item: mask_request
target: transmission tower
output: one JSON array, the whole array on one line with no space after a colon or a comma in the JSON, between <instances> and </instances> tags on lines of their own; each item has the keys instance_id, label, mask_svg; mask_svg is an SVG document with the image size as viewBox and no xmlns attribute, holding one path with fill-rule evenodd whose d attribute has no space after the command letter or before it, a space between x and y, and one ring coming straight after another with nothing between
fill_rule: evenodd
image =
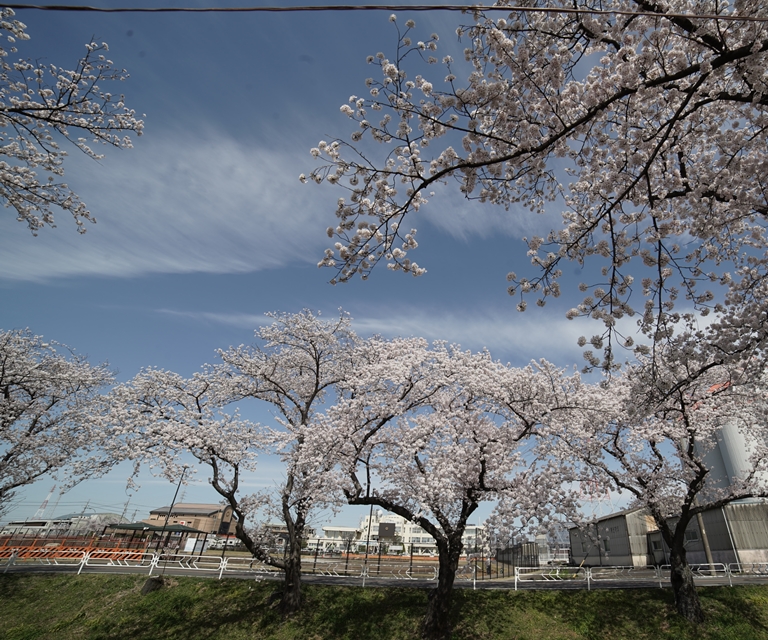
<instances>
[{"instance_id":1,"label":"transmission tower","mask_svg":"<svg viewBox=\"0 0 768 640\"><path fill-rule=\"evenodd\" d=\"M55 483L49 493L38 509L34 514L33 519L37 520L43 518L50 499L56 487Z\"/></svg>"}]
</instances>

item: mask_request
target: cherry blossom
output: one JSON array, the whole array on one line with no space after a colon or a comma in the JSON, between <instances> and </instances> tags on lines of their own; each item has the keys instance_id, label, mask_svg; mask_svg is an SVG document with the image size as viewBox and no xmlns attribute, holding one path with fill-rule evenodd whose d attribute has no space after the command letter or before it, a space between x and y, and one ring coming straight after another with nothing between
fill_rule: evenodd
<instances>
[{"instance_id":1,"label":"cherry blossom","mask_svg":"<svg viewBox=\"0 0 768 640\"><path fill-rule=\"evenodd\" d=\"M514 210L521 207L543 213L560 203L563 223L544 236L527 239L533 274L528 278L509 273L509 294L535 297L540 305L562 293L560 281L566 261L597 263L602 275L582 286L582 300L567 317L590 316L604 325L595 341L604 357L586 356L590 367L614 368L618 346L633 347L633 340L618 329L622 318L636 317L649 342L665 339L682 312L735 314L746 305L760 306L768 264L765 218L768 213L766 123L768 115L768 23L752 19L766 16L766 2L711 3L676 0L661 4L642 0L613 0L600 4L601 13L588 13L592 5L550 0L525 5L564 10L544 12L510 8L509 14L475 12L476 23L459 29L469 69L464 80L450 56L443 58L444 71L429 70L436 59L423 53L438 48L436 36L415 45L401 32L392 58L382 53L368 59L381 74L366 81L368 96L352 96L343 112L356 124L351 143L339 138L316 147L323 162L309 176L314 182L329 182L347 191L336 207L337 222L328 232L336 241L319 264L338 270L335 281L367 276L380 260L393 269L420 276L426 269L412 260L417 234L409 222L439 186L454 183L462 196Z\"/></svg>"},{"instance_id":2,"label":"cherry blossom","mask_svg":"<svg viewBox=\"0 0 768 640\"><path fill-rule=\"evenodd\" d=\"M70 487L85 478L101 474L111 468L112 459L104 454L103 445L109 434L104 422L105 406L102 390L113 382L113 376L106 365L92 365L63 345L46 341L28 330L0 331L0 513L7 509L15 489L30 484L45 474L58 475L66 486Z\"/></svg>"},{"instance_id":3,"label":"cherry blossom","mask_svg":"<svg viewBox=\"0 0 768 640\"><path fill-rule=\"evenodd\" d=\"M354 375L341 385L342 397L321 416L305 443L305 453L317 466L324 459L334 470L326 474L327 492L352 505L376 505L416 523L435 539L439 557L438 583L430 598L422 629L423 638L450 638L451 593L460 559L466 526L482 501L497 501L491 525L506 538L521 531L534 532L576 505L565 487L573 479L568 462L550 457L539 419L556 409L550 402L549 379L536 368L512 369L492 360L488 353L473 354L439 343L430 348L424 340L414 339L370 340L364 366L361 359Z\"/></svg>"},{"instance_id":4,"label":"cherry blossom","mask_svg":"<svg viewBox=\"0 0 768 640\"><path fill-rule=\"evenodd\" d=\"M307 310L296 314L267 314L274 322L256 331L257 344L218 351L224 364L209 366L188 379L174 373L155 369L144 370L129 383L116 387L111 394L111 417L120 436L113 441L112 455L117 458L134 460L136 472L147 461L170 479L181 477L184 454L190 454L209 469L211 484L237 515L236 535L253 555L284 572L285 584L280 605L286 615L301 607L301 549L306 526L314 508L325 503L322 490L329 463L303 457L305 434L315 428L314 421L319 407L334 394L336 386L348 376L354 363L353 351L360 349L346 313L329 322ZM284 478L275 488L248 494L243 492L242 475L255 470L259 453L278 455L285 464ZM276 409L276 425L257 425L226 409L235 403L257 399ZM284 556L271 555L267 522L256 523L258 518L276 517L284 522L288 535Z\"/></svg>"},{"instance_id":5,"label":"cherry blossom","mask_svg":"<svg viewBox=\"0 0 768 640\"><path fill-rule=\"evenodd\" d=\"M604 488L629 493L636 505L648 508L670 550L671 579L679 614L693 621L702 621L703 615L685 552L685 530L689 523L705 510L718 508L734 500L768 494L768 446L764 426L768 417L768 400L765 376L738 365L728 365L716 362L703 355L695 336L680 335L651 356L645 357L601 385L582 385L576 395L579 405L567 416L554 414L549 424L554 455L567 457L579 466L582 478L603 483ZM738 434L750 456L737 477L715 478L712 453L725 430Z\"/></svg>"},{"instance_id":6,"label":"cherry blossom","mask_svg":"<svg viewBox=\"0 0 768 640\"><path fill-rule=\"evenodd\" d=\"M9 56L17 53L17 45L29 39L23 23L12 19L14 11L0 8L0 37L10 44L8 48L0 46L0 147L4 160L0 161L0 201L16 210L18 220L26 223L34 235L45 226L54 226L54 208L61 208L73 216L79 232L85 233L84 221L96 222L87 207L66 183L59 181L64 173L64 162L67 152L60 143L67 142L94 159L102 158L93 145L100 143L120 148L131 148L130 132L141 135L144 124L125 104L123 96L105 91L101 86L108 81L123 81L128 77L125 71L116 67L106 56L108 49L106 43L88 42L85 54L71 70L54 65L23 59L13 62ZM47 178L40 177L38 171L46 172Z\"/></svg>"},{"instance_id":7,"label":"cherry blossom","mask_svg":"<svg viewBox=\"0 0 768 640\"><path fill-rule=\"evenodd\" d=\"M252 524L259 511L268 501L268 496L256 493L242 495L241 486L242 474L256 470L258 453L269 451L272 440L269 430L222 409L232 402L226 378L221 367L209 367L187 379L173 372L157 369L145 369L128 382L115 387L110 395L110 417L115 434L108 446L113 458L133 460L135 478L144 463L173 482L182 477L189 465L184 462L184 454L191 454L196 461L208 468L210 484L232 509L236 517L235 533L253 555L265 562L283 569L280 559L272 557Z\"/></svg>"},{"instance_id":8,"label":"cherry blossom","mask_svg":"<svg viewBox=\"0 0 768 640\"><path fill-rule=\"evenodd\" d=\"M307 521L313 509L324 502L324 492L319 488L325 480L327 462L303 459L305 435L315 429L315 417L322 404L332 398L337 386L348 377L356 361L358 338L350 328L350 318L341 311L338 318L327 321L308 310L294 314L267 314L274 322L255 331L259 343L253 346L232 347L218 352L228 369L228 387L232 401L250 399L268 403L277 411L277 426L271 430L273 446L285 462L285 480L278 489L271 503L273 511L284 521L288 535L286 552L282 564L285 574L285 587L280 606L285 613L295 612L301 605L301 547Z\"/></svg>"},{"instance_id":9,"label":"cherry blossom","mask_svg":"<svg viewBox=\"0 0 768 640\"><path fill-rule=\"evenodd\" d=\"M764 427L768 414L764 361L753 337L758 328L727 312L708 331L697 330L692 319L637 356L637 361L593 384L544 360L519 369L494 360L487 351L473 353L442 342L431 344L420 338L358 338L345 314L328 321L307 310L296 314L269 314L274 323L256 330L257 344L219 351L224 364L208 366L190 379L151 368L111 393L111 436L105 444L111 459L152 460L169 479L181 475L182 455L189 453L210 469L212 485L238 515L237 534L253 554L284 570L286 583L280 607L288 614L301 606L301 539L314 508L327 505L376 505L419 525L436 540L440 573L423 622L424 638L449 638L451 597L466 526L482 501L495 504L485 527L497 539L536 534L565 520L584 523L575 488L583 480L632 495L635 505L648 508L671 551L672 583L679 612L690 620L701 620L701 611L684 548L685 527L703 511L749 496L768 496L768 443ZM243 472L254 470L259 452L275 452L285 464L285 477L275 491L244 495L239 484ZM749 454L737 477L716 480L711 456L725 428L739 433ZM290 535L284 558L274 558L265 550L263 533L245 526L261 508L282 518ZM225 410L232 402L263 401L276 411L275 425L254 425Z\"/></svg>"}]
</instances>

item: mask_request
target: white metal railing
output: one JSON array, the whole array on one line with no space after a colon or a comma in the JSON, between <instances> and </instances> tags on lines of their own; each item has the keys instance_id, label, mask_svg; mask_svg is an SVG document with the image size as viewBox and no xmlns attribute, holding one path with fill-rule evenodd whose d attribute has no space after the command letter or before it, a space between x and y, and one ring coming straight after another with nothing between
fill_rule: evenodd
<instances>
[{"instance_id":1,"label":"white metal railing","mask_svg":"<svg viewBox=\"0 0 768 640\"><path fill-rule=\"evenodd\" d=\"M659 567L649 565L645 566L612 566L590 567L588 580L589 582L612 581L651 581L658 582L660 587L662 586L662 581Z\"/></svg>"},{"instance_id":2,"label":"white metal railing","mask_svg":"<svg viewBox=\"0 0 768 640\"><path fill-rule=\"evenodd\" d=\"M594 581L609 580L655 580L657 577L657 567L648 565L650 566L620 566L590 567L590 579Z\"/></svg>"},{"instance_id":3,"label":"white metal railing","mask_svg":"<svg viewBox=\"0 0 768 640\"><path fill-rule=\"evenodd\" d=\"M727 566L729 571L734 577L764 577L768 576L768 563L732 563Z\"/></svg>"},{"instance_id":4,"label":"white metal railing","mask_svg":"<svg viewBox=\"0 0 768 640\"><path fill-rule=\"evenodd\" d=\"M279 570L254 558L236 556L226 557L207 555L179 554L137 550L42 548L7 548L0 549L0 566L5 574L13 565L30 563L78 567L78 575L85 567L122 568L149 568L149 574L165 568L217 573L220 579L227 573L253 574L258 579L267 574L279 574ZM657 582L660 587L670 582L671 565L656 566L617 566L583 567L556 566L538 567L514 567L514 590L522 583L579 581L586 583L589 590L592 583L639 581L637 582ZM369 560L367 566L359 559L327 558L315 563L304 562L304 574L314 573L328 577L377 578L399 580L437 580L439 570L437 563L379 562ZM725 579L732 585L734 579L768 578L768 563L704 563L689 565L694 578L704 580L716 578ZM456 578L478 581L478 575L473 565L469 564L458 568ZM506 578L496 578L495 581L513 579L511 574Z\"/></svg>"},{"instance_id":5,"label":"white metal railing","mask_svg":"<svg viewBox=\"0 0 768 640\"><path fill-rule=\"evenodd\" d=\"M421 579L426 580L437 580L438 566L436 562L431 563L415 562L411 564L407 559L403 562L379 562L375 556L368 559L367 565L362 558L353 558L348 561L344 558L323 559L319 558L317 562L303 562L304 573L313 573L330 577L354 577L379 578L409 580Z\"/></svg>"},{"instance_id":6,"label":"white metal railing","mask_svg":"<svg viewBox=\"0 0 768 640\"><path fill-rule=\"evenodd\" d=\"M234 556L233 557L225 558L222 564L219 574L220 579L225 571L244 573L251 573L256 574L257 580L263 579L263 575L279 573L278 569L255 558L240 557Z\"/></svg>"},{"instance_id":7,"label":"white metal railing","mask_svg":"<svg viewBox=\"0 0 768 640\"><path fill-rule=\"evenodd\" d=\"M689 567L694 577L703 579L716 578L728 578L730 584L732 587L732 575L730 570L730 566L722 563L702 563L700 564L690 564ZM660 581L670 580L671 570L671 565L663 565L658 568Z\"/></svg>"},{"instance_id":8,"label":"white metal railing","mask_svg":"<svg viewBox=\"0 0 768 640\"><path fill-rule=\"evenodd\" d=\"M156 566L158 557L156 553L137 550L116 551L108 550L101 551L97 549L86 551L83 555L78 574L87 566L116 567L150 567L150 576L154 566Z\"/></svg>"},{"instance_id":9,"label":"white metal railing","mask_svg":"<svg viewBox=\"0 0 768 640\"><path fill-rule=\"evenodd\" d=\"M514 578L515 590L518 590L518 582L549 581L579 580L582 581L586 580L589 586L590 575L589 568L579 567L569 567L553 566L551 567L514 567Z\"/></svg>"}]
</instances>

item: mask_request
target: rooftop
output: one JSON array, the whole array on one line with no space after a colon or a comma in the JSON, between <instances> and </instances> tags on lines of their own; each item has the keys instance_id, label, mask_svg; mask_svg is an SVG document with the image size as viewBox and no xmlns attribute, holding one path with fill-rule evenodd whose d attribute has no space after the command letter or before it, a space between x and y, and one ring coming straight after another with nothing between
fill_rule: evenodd
<instances>
[{"instance_id":1,"label":"rooftop","mask_svg":"<svg viewBox=\"0 0 768 640\"><path fill-rule=\"evenodd\" d=\"M150 514L166 514L170 509L173 514L181 515L183 514L196 515L212 515L224 511L227 507L217 504L193 503L179 503L172 506L172 511L170 506L164 506L150 511Z\"/></svg>"}]
</instances>

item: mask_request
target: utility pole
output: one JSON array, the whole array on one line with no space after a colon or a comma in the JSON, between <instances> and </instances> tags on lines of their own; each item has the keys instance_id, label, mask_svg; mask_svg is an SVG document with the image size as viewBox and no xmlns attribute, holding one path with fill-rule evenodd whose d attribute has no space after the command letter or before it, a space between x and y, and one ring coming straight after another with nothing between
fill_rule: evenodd
<instances>
[{"instance_id":1,"label":"utility pole","mask_svg":"<svg viewBox=\"0 0 768 640\"><path fill-rule=\"evenodd\" d=\"M130 497L126 502L122 513L120 517L121 519L121 523L124 518L128 508L128 506L130 502Z\"/></svg>"}]
</instances>

